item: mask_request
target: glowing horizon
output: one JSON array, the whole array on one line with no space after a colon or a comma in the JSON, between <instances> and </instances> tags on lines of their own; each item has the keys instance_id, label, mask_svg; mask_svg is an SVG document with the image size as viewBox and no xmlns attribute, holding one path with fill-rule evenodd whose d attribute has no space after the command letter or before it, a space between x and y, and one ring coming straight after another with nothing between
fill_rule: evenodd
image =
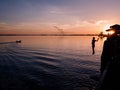
<instances>
[{"instance_id":1,"label":"glowing horizon","mask_svg":"<svg viewBox=\"0 0 120 90\"><path fill-rule=\"evenodd\" d=\"M104 32L104 28L105 30L107 25L108 26L114 24L118 24L120 23L119 18L120 18L120 14L118 11L120 6L119 5L120 1L116 0L91 0L35 0L1 0L0 3L0 34L15 34L13 33L20 34L33 34L52 33L60 33L60 31L53 27L56 26L58 27L66 33L87 34L97 34L101 32Z\"/></svg>"}]
</instances>

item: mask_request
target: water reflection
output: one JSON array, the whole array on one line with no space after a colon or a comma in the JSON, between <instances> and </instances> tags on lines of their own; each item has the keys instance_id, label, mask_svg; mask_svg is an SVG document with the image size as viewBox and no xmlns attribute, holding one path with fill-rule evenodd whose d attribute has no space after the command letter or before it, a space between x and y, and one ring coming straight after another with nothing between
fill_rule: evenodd
<instances>
[{"instance_id":1,"label":"water reflection","mask_svg":"<svg viewBox=\"0 0 120 90\"><path fill-rule=\"evenodd\" d=\"M92 86L96 85L95 84L95 82L88 77L92 74L98 73L99 72L100 62L100 58L103 42L103 40L99 40L99 41L96 45L96 52L95 56L91 55L91 41L92 37L83 36L73 36L71 37L67 36L63 37L57 36L56 37L52 36L45 36L47 37L41 36L25 36L15 37L12 36L8 37L1 37L1 38L0 42L9 42L18 40L22 40L22 43L16 43L0 44L0 49L1 47L0 54L0 84L1 82L0 88L1 90L10 90L10 86L16 89L17 90L39 90L37 89L44 90L50 90L48 89L55 90L78 90L81 88L87 87L89 89L87 90L92 90ZM1 89L1 86L4 87Z\"/></svg>"},{"instance_id":2,"label":"water reflection","mask_svg":"<svg viewBox=\"0 0 120 90\"><path fill-rule=\"evenodd\" d=\"M65 53L67 51L74 51L74 53L78 51L88 54L90 53L91 55L91 41L92 37L88 36L16 36L18 37L14 36L6 37L3 36L3 38L2 36L0 42L7 42L16 41L16 39L18 40L22 40L21 46L26 47L34 48L39 49L50 49L58 51L56 50L61 50L63 51L64 49ZM99 55L101 51L103 46L103 42L105 38L101 39L100 38L99 42L96 43L96 49L95 47L96 53L96 54L99 53Z\"/></svg>"}]
</instances>

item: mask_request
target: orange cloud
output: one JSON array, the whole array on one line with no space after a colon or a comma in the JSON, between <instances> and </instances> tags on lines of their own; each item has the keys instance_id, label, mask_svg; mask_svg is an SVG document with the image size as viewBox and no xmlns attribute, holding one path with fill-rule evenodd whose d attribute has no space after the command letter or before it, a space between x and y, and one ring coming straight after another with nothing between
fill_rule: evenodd
<instances>
[{"instance_id":1,"label":"orange cloud","mask_svg":"<svg viewBox=\"0 0 120 90\"><path fill-rule=\"evenodd\" d=\"M108 20L83 20L85 21L77 20L73 20L73 22L66 23L54 22L29 22L24 23L12 24L14 25L5 23L0 23L0 33L16 33L25 34L23 33L27 34L31 34L35 33L33 34L44 33L60 33L52 26L56 26L62 29L63 29L64 32L69 33L98 33L102 31L104 27L104 26L108 24L108 21L110 24L110 21Z\"/></svg>"}]
</instances>

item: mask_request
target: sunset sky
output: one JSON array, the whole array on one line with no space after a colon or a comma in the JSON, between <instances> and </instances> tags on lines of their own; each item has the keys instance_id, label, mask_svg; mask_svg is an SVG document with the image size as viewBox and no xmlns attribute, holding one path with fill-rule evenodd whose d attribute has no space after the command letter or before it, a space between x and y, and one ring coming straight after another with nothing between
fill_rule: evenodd
<instances>
[{"instance_id":1,"label":"sunset sky","mask_svg":"<svg viewBox=\"0 0 120 90\"><path fill-rule=\"evenodd\" d=\"M27 34L50 33L60 33L60 30L63 30L65 34L66 33L83 33L81 34L88 33L97 33L97 34L104 30L105 29L110 25L116 24L120 24L120 0L0 0L0 34L23 34ZM56 26L57 28L54 27ZM58 27L58 31L57 29Z\"/></svg>"}]
</instances>

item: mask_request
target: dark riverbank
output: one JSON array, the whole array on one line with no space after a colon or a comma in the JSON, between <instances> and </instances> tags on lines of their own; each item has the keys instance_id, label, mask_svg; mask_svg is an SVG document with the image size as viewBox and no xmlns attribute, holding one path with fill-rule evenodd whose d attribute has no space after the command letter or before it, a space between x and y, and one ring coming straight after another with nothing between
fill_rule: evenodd
<instances>
[{"instance_id":1,"label":"dark riverbank","mask_svg":"<svg viewBox=\"0 0 120 90\"><path fill-rule=\"evenodd\" d=\"M98 36L98 34L0 34L0 36Z\"/></svg>"}]
</instances>

